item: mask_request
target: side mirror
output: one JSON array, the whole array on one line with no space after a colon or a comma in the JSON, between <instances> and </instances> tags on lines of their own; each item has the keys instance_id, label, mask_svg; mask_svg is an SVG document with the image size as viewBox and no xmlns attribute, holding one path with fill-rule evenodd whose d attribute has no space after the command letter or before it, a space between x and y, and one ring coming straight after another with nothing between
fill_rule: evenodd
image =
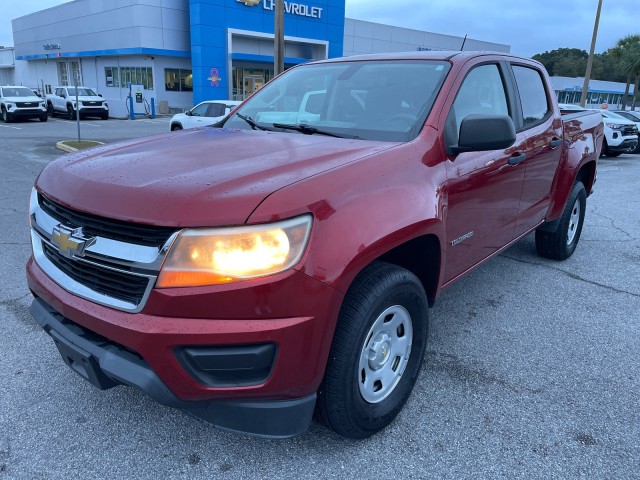
<instances>
[{"instance_id":1,"label":"side mirror","mask_svg":"<svg viewBox=\"0 0 640 480\"><path fill-rule=\"evenodd\" d=\"M515 127L511 118L506 115L491 115L471 114L463 119L460 128L458 140L458 144L449 148L455 154L466 152L477 151L502 150L508 148L514 144L516 139Z\"/></svg>"},{"instance_id":2,"label":"side mirror","mask_svg":"<svg viewBox=\"0 0 640 480\"><path fill-rule=\"evenodd\" d=\"M98 93L99 98L100 97L102 97L104 96L100 93Z\"/></svg>"},{"instance_id":3,"label":"side mirror","mask_svg":"<svg viewBox=\"0 0 640 480\"><path fill-rule=\"evenodd\" d=\"M190 116L192 116L193 115L191 111L192 110L185 110L185 115Z\"/></svg>"}]
</instances>

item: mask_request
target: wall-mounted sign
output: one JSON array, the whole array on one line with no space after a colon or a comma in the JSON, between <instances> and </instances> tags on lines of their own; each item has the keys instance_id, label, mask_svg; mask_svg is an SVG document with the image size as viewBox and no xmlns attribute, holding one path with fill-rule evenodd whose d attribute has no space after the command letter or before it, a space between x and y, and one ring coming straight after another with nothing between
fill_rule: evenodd
<instances>
[{"instance_id":1,"label":"wall-mounted sign","mask_svg":"<svg viewBox=\"0 0 640 480\"><path fill-rule=\"evenodd\" d=\"M61 49L61 45L57 43L50 43L48 44L44 44L43 46L44 50L49 50L47 51L54 50L59 50Z\"/></svg>"},{"instance_id":2,"label":"wall-mounted sign","mask_svg":"<svg viewBox=\"0 0 640 480\"><path fill-rule=\"evenodd\" d=\"M218 87L221 80L218 69L214 67L210 71L210 76L206 79L211 82L211 86L214 87Z\"/></svg>"},{"instance_id":3,"label":"wall-mounted sign","mask_svg":"<svg viewBox=\"0 0 640 480\"><path fill-rule=\"evenodd\" d=\"M417 46L417 51L430 51L434 50L432 48L419 46L418 48Z\"/></svg>"},{"instance_id":4,"label":"wall-mounted sign","mask_svg":"<svg viewBox=\"0 0 640 480\"><path fill-rule=\"evenodd\" d=\"M312 18L322 18L322 13L323 9L320 7L311 7L311 6L299 3L284 1L284 7L285 13ZM275 11L276 0L253 0L235 0L249 7L257 6L261 3L264 10Z\"/></svg>"}]
</instances>

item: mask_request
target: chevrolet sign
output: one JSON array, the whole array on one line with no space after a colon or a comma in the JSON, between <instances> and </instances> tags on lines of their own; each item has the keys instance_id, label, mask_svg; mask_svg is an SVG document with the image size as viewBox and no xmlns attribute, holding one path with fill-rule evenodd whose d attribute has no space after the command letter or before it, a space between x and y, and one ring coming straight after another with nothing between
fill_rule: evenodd
<instances>
[{"instance_id":1,"label":"chevrolet sign","mask_svg":"<svg viewBox=\"0 0 640 480\"><path fill-rule=\"evenodd\" d=\"M312 7L303 4L284 1L284 9L285 13L301 16L320 19L322 16L322 7ZM276 0L258 0L235 0L247 6L258 6L261 2L264 10L275 11Z\"/></svg>"}]
</instances>

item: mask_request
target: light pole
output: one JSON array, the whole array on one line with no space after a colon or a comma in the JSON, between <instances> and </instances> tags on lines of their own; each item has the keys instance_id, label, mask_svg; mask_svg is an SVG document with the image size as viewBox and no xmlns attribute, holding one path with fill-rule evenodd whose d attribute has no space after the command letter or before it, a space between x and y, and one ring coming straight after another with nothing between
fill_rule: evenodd
<instances>
[{"instance_id":1,"label":"light pole","mask_svg":"<svg viewBox=\"0 0 640 480\"><path fill-rule=\"evenodd\" d=\"M587 98L590 78L592 66L595 47L602 3L602 0L598 0L598 6L594 26L591 45L586 69L582 92L580 103L580 107L585 107Z\"/></svg>"},{"instance_id":2,"label":"light pole","mask_svg":"<svg viewBox=\"0 0 640 480\"><path fill-rule=\"evenodd\" d=\"M284 0L276 0L275 11L274 36L274 76L278 75L284 71Z\"/></svg>"}]
</instances>

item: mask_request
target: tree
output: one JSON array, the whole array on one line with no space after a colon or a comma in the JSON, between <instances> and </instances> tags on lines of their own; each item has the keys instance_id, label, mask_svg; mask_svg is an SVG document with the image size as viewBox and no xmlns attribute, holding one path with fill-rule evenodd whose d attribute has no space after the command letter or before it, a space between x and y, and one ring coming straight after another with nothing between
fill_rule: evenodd
<instances>
[{"instance_id":1,"label":"tree","mask_svg":"<svg viewBox=\"0 0 640 480\"><path fill-rule=\"evenodd\" d=\"M550 51L546 51L541 54L535 54L532 58L542 63L545 67L551 76L556 76L577 77L583 75L586 67L588 56L586 51L574 48L560 48Z\"/></svg>"},{"instance_id":2,"label":"tree","mask_svg":"<svg viewBox=\"0 0 640 480\"><path fill-rule=\"evenodd\" d=\"M635 77L634 90L634 96L632 106L635 110L636 96L638 92L638 87L640 83L640 35L629 35L619 40L611 50L613 56L617 61L619 68L627 74L625 92L622 106L623 110L626 106L627 97L629 92L632 76Z\"/></svg>"}]
</instances>

